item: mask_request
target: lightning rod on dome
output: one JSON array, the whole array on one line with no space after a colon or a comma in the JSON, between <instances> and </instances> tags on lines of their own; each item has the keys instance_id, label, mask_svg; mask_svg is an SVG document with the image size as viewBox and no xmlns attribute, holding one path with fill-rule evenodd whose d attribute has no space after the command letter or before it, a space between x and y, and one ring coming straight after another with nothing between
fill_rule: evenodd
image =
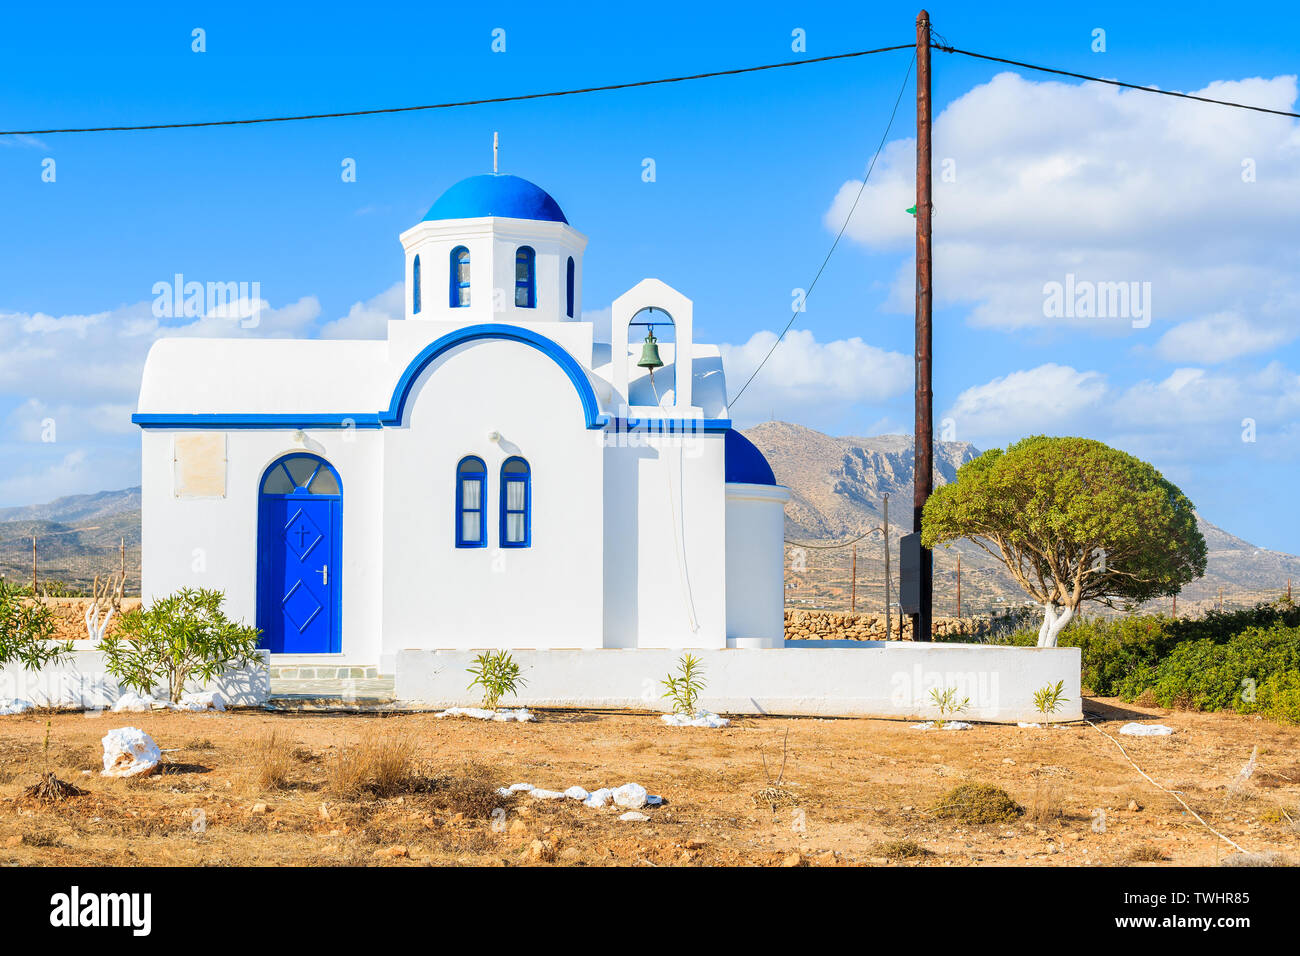
<instances>
[{"instance_id":1,"label":"lightning rod on dome","mask_svg":"<svg viewBox=\"0 0 1300 956\"><path fill-rule=\"evenodd\" d=\"M493 138L493 170L494 174L498 173L498 157L499 135L497 131L494 131Z\"/></svg>"}]
</instances>

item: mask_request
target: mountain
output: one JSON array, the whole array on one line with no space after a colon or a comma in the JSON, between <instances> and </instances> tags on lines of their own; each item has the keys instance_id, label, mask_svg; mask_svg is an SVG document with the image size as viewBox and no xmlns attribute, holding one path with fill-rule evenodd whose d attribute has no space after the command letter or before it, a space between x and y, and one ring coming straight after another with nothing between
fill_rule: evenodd
<instances>
[{"instance_id":1,"label":"mountain","mask_svg":"<svg viewBox=\"0 0 1300 956\"><path fill-rule=\"evenodd\" d=\"M795 424L772 421L747 429L744 434L765 454L779 482L789 488L793 497L786 509L786 539L810 546L801 560L826 568L828 580L847 567L850 549L824 550L827 544L846 542L882 525L884 495L889 495L890 538L896 560L898 537L911 531L914 458L912 436L835 437ZM1300 557L1260 548L1211 524L1198 514L1198 525L1208 544L1207 575L1185 587L1179 601L1180 611L1220 600L1220 588L1224 603L1250 604L1281 592L1292 578L1300 582ZM1025 599L1022 591L998 561L969 541L935 552L936 604L949 583L955 592L957 555L961 557L965 608L979 608L988 603L1017 603ZM939 486L955 480L957 468L981 454L970 442L939 442L934 447L934 485ZM878 533L858 541L860 591L869 595L875 585L883 591L883 543ZM817 600L832 600L844 586L838 579L831 585L813 588ZM890 577L897 580L896 565Z\"/></svg>"},{"instance_id":2,"label":"mountain","mask_svg":"<svg viewBox=\"0 0 1300 956\"><path fill-rule=\"evenodd\" d=\"M141 488L137 486L125 489L62 497L44 504L5 508L0 508L0 523L20 521L84 522L141 510Z\"/></svg>"},{"instance_id":3,"label":"mountain","mask_svg":"<svg viewBox=\"0 0 1300 956\"><path fill-rule=\"evenodd\" d=\"M64 497L42 504L0 509L0 574L8 579L29 583L32 575L32 537L37 540L37 574L40 581L53 580L78 587L87 586L94 576L119 567L124 559L128 570L128 593L139 588L141 488L133 488Z\"/></svg>"}]
</instances>

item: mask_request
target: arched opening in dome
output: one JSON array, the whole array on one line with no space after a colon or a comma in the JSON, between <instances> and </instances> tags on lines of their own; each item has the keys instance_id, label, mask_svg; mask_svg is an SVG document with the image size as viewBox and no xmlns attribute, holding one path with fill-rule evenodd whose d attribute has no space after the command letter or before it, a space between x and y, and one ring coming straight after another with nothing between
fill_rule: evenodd
<instances>
[{"instance_id":1,"label":"arched opening in dome","mask_svg":"<svg viewBox=\"0 0 1300 956\"><path fill-rule=\"evenodd\" d=\"M634 314L628 326L628 356L632 366L629 371L628 398L630 405L670 407L676 404L676 329L674 320L668 312L658 307L646 307ZM653 365L656 358L660 365Z\"/></svg>"}]
</instances>

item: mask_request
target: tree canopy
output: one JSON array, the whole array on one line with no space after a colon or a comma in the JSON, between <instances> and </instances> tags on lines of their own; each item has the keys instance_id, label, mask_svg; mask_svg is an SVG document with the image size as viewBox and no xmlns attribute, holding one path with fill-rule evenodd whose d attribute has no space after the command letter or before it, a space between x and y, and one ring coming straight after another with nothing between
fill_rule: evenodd
<instances>
[{"instance_id":1,"label":"tree canopy","mask_svg":"<svg viewBox=\"0 0 1300 956\"><path fill-rule=\"evenodd\" d=\"M1138 603L1159 596L1176 594L1183 585L1205 574L1206 550L1191 501L1150 464L1097 441L1082 438L1033 436L1001 449L990 450L959 468L956 482L936 489L923 510L922 541L930 549L965 537L1002 562L1025 592L1045 608L1040 645L1054 646L1056 637L1083 601Z\"/></svg>"}]
</instances>

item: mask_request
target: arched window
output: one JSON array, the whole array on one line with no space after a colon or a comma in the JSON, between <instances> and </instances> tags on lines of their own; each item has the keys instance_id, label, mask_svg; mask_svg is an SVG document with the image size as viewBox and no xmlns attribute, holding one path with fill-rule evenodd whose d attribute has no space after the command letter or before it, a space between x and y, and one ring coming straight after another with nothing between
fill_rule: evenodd
<instances>
[{"instance_id":1,"label":"arched window","mask_svg":"<svg viewBox=\"0 0 1300 956\"><path fill-rule=\"evenodd\" d=\"M456 479L456 544L457 548L486 547L485 504L486 492L486 466L480 458L469 456L462 459L458 465Z\"/></svg>"},{"instance_id":2,"label":"arched window","mask_svg":"<svg viewBox=\"0 0 1300 956\"><path fill-rule=\"evenodd\" d=\"M520 308L535 308L535 251L530 247L522 246L517 249L516 260L515 305Z\"/></svg>"},{"instance_id":3,"label":"arched window","mask_svg":"<svg viewBox=\"0 0 1300 956\"><path fill-rule=\"evenodd\" d=\"M531 496L530 465L521 457L510 457L503 463L501 471L500 546L511 548L529 547L531 543Z\"/></svg>"},{"instance_id":4,"label":"arched window","mask_svg":"<svg viewBox=\"0 0 1300 956\"><path fill-rule=\"evenodd\" d=\"M274 463L265 473L262 482L261 493L271 495L299 495L303 494L336 496L342 494L337 473L324 459L312 454L300 453L287 455Z\"/></svg>"},{"instance_id":5,"label":"arched window","mask_svg":"<svg viewBox=\"0 0 1300 956\"><path fill-rule=\"evenodd\" d=\"M465 246L459 246L452 250L450 258L450 276L449 303L452 308L465 307L470 306L470 252Z\"/></svg>"},{"instance_id":6,"label":"arched window","mask_svg":"<svg viewBox=\"0 0 1300 956\"><path fill-rule=\"evenodd\" d=\"M569 257L567 263L566 290L567 317L574 318L575 298L575 262L573 258Z\"/></svg>"},{"instance_id":7,"label":"arched window","mask_svg":"<svg viewBox=\"0 0 1300 956\"><path fill-rule=\"evenodd\" d=\"M420 257L418 254L414 257L412 269L412 314L418 314L421 310L421 270Z\"/></svg>"}]
</instances>

